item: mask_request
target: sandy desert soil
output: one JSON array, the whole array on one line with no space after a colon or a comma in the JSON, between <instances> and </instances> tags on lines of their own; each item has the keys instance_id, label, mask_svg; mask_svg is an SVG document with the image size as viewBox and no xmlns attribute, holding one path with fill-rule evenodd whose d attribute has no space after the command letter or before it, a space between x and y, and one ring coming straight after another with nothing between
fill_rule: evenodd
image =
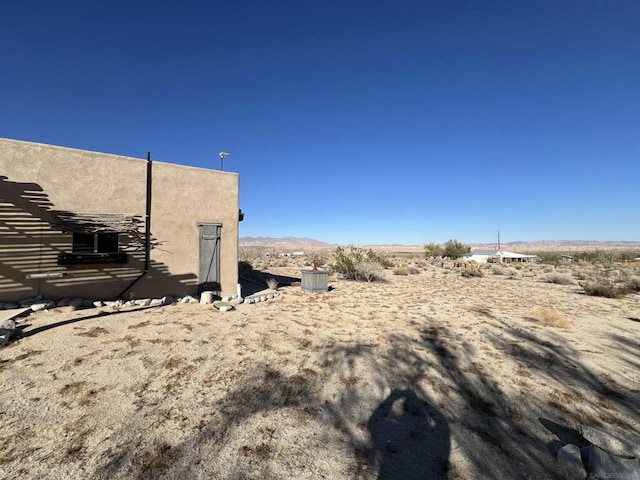
<instances>
[{"instance_id":1,"label":"sandy desert soil","mask_svg":"<svg viewBox=\"0 0 640 480\"><path fill-rule=\"evenodd\" d=\"M25 337L0 350L0 478L106 478L299 479L447 478L536 479L563 478L553 455L559 446L575 439L575 429L582 424L594 425L640 443L640 295L632 294L620 299L590 297L580 292L577 267L556 267L573 277L570 285L543 282L550 266L487 268L483 278L463 278L457 268L415 260L416 275L395 275L389 269L386 283L362 283L333 279L329 293L306 294L296 286L281 286L279 298L222 313L204 305L180 304L129 311L108 308L73 311L66 309L34 313L22 321ZM297 266L263 267L284 282L300 275ZM552 307L562 316L554 327L539 314L543 307Z\"/></svg>"}]
</instances>

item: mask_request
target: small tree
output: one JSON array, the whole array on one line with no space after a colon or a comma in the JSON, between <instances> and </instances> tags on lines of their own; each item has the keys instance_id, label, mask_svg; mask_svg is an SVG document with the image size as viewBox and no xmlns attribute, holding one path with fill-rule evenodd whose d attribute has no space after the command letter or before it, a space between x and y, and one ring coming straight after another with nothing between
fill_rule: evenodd
<instances>
[{"instance_id":1,"label":"small tree","mask_svg":"<svg viewBox=\"0 0 640 480\"><path fill-rule=\"evenodd\" d=\"M596 250L597 259L601 263L604 268L611 268L614 264L617 259L619 254L617 250L611 249L602 249L600 250Z\"/></svg>"},{"instance_id":2,"label":"small tree","mask_svg":"<svg viewBox=\"0 0 640 480\"><path fill-rule=\"evenodd\" d=\"M444 255L444 251L443 247L438 244L432 242L430 243L425 245L424 247L425 253L425 257L428 258L441 257Z\"/></svg>"},{"instance_id":3,"label":"small tree","mask_svg":"<svg viewBox=\"0 0 640 480\"><path fill-rule=\"evenodd\" d=\"M464 245L455 239L452 239L447 241L444 245L444 255L452 259L460 258L464 254L470 252L470 248Z\"/></svg>"}]
</instances>

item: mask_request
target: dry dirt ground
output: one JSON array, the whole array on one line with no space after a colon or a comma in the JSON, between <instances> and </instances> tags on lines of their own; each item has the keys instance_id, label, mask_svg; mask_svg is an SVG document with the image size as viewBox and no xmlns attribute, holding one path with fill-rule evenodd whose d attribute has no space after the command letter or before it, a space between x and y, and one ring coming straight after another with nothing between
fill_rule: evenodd
<instances>
[{"instance_id":1,"label":"dry dirt ground","mask_svg":"<svg viewBox=\"0 0 640 480\"><path fill-rule=\"evenodd\" d=\"M281 286L279 298L222 313L204 305L180 304L129 311L108 308L73 311L64 309L35 313L22 320L24 337L0 350L0 478L92 478L313 479L434 478L540 479L563 478L553 454L560 445L575 439L575 428L584 423L640 443L640 296L634 293L619 300L585 296L578 285L579 271L562 266L573 282L564 286L543 281L549 267L487 269L483 278L462 278L459 269L416 261L417 274L396 275L386 270L387 282L369 284L332 279L329 293L305 294L296 286ZM270 275L299 276L298 267L270 267ZM543 307L553 307L559 321L539 314Z\"/></svg>"}]
</instances>

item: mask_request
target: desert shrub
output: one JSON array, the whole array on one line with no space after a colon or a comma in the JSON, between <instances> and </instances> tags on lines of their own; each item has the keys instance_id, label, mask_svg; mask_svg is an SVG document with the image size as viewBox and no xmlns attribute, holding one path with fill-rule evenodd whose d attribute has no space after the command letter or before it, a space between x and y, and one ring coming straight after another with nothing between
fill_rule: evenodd
<instances>
[{"instance_id":1,"label":"desert shrub","mask_svg":"<svg viewBox=\"0 0 640 480\"><path fill-rule=\"evenodd\" d=\"M574 260L575 261L580 261L584 262L591 263L597 260L597 253L593 251L584 251L582 252L577 252L573 254Z\"/></svg>"},{"instance_id":2,"label":"desert shrub","mask_svg":"<svg viewBox=\"0 0 640 480\"><path fill-rule=\"evenodd\" d=\"M614 264L619 255L619 251L612 249L599 249L601 250L596 250L597 260L601 263L603 267L607 268L611 268Z\"/></svg>"},{"instance_id":3,"label":"desert shrub","mask_svg":"<svg viewBox=\"0 0 640 480\"><path fill-rule=\"evenodd\" d=\"M532 313L533 318L537 320L544 325L556 327L565 329L569 329L573 326L566 318L564 314L553 307L544 307Z\"/></svg>"},{"instance_id":4,"label":"desert shrub","mask_svg":"<svg viewBox=\"0 0 640 480\"><path fill-rule=\"evenodd\" d=\"M572 279L571 276L565 273L557 272L552 272L547 274L544 278L544 282L564 285L574 284Z\"/></svg>"},{"instance_id":5,"label":"desert shrub","mask_svg":"<svg viewBox=\"0 0 640 480\"><path fill-rule=\"evenodd\" d=\"M372 251L377 258L380 264L383 268L392 268L394 267L394 263L392 258L387 256L378 254Z\"/></svg>"},{"instance_id":6,"label":"desert shrub","mask_svg":"<svg viewBox=\"0 0 640 480\"><path fill-rule=\"evenodd\" d=\"M399 268L395 268L393 272L394 275L404 276L408 275L408 272L406 268L402 267L397 267Z\"/></svg>"},{"instance_id":7,"label":"desert shrub","mask_svg":"<svg viewBox=\"0 0 640 480\"><path fill-rule=\"evenodd\" d=\"M483 277L484 275L483 271L480 268L477 264L473 262L468 262L465 266L462 272L461 273L462 276L466 278L475 277Z\"/></svg>"},{"instance_id":8,"label":"desert shrub","mask_svg":"<svg viewBox=\"0 0 640 480\"><path fill-rule=\"evenodd\" d=\"M539 252L537 255L541 263L545 264L558 265L562 263L562 258L561 254L553 252Z\"/></svg>"},{"instance_id":9,"label":"desert shrub","mask_svg":"<svg viewBox=\"0 0 640 480\"><path fill-rule=\"evenodd\" d=\"M583 280L587 278L584 272L580 270L574 270L573 273L573 277L578 280Z\"/></svg>"},{"instance_id":10,"label":"desert shrub","mask_svg":"<svg viewBox=\"0 0 640 480\"><path fill-rule=\"evenodd\" d=\"M251 270L253 269L253 265L249 262L243 261L239 261L238 264L238 268L241 270Z\"/></svg>"},{"instance_id":11,"label":"desert shrub","mask_svg":"<svg viewBox=\"0 0 640 480\"><path fill-rule=\"evenodd\" d=\"M330 268L332 272L339 273L346 279L371 282L373 281L382 280L382 271L385 260L378 254L370 249L365 249L351 246L348 251L341 247L337 248L334 254L334 261Z\"/></svg>"},{"instance_id":12,"label":"desert shrub","mask_svg":"<svg viewBox=\"0 0 640 480\"><path fill-rule=\"evenodd\" d=\"M354 280L370 282L379 281L383 280L381 270L381 266L378 262L370 260L365 260L358 263L356 270Z\"/></svg>"},{"instance_id":13,"label":"desert shrub","mask_svg":"<svg viewBox=\"0 0 640 480\"><path fill-rule=\"evenodd\" d=\"M262 256L262 249L255 247L240 247L238 251L239 265L243 265L242 269L253 269L253 266L258 259Z\"/></svg>"},{"instance_id":14,"label":"desert shrub","mask_svg":"<svg viewBox=\"0 0 640 480\"><path fill-rule=\"evenodd\" d=\"M431 258L442 257L444 254L444 248L438 244L431 242L433 243L426 244L424 247L425 253L425 257L427 258Z\"/></svg>"},{"instance_id":15,"label":"desert shrub","mask_svg":"<svg viewBox=\"0 0 640 480\"><path fill-rule=\"evenodd\" d=\"M413 275L418 274L420 273L420 269L418 267L411 265L412 266L408 266L407 269L408 274Z\"/></svg>"},{"instance_id":16,"label":"desert shrub","mask_svg":"<svg viewBox=\"0 0 640 480\"><path fill-rule=\"evenodd\" d=\"M596 276L579 283L587 295L597 296L609 298L619 298L629 293L631 289L627 283L616 282L615 279L608 276Z\"/></svg>"},{"instance_id":17,"label":"desert shrub","mask_svg":"<svg viewBox=\"0 0 640 480\"><path fill-rule=\"evenodd\" d=\"M627 284L628 290L636 292L640 292L640 277L633 277L628 280Z\"/></svg>"},{"instance_id":18,"label":"desert shrub","mask_svg":"<svg viewBox=\"0 0 640 480\"><path fill-rule=\"evenodd\" d=\"M313 265L314 261L318 266L319 267L328 263L328 259L326 255L319 253L315 253L311 255L310 261Z\"/></svg>"},{"instance_id":19,"label":"desert shrub","mask_svg":"<svg viewBox=\"0 0 640 480\"><path fill-rule=\"evenodd\" d=\"M505 271L501 266L497 265L493 265L491 269L493 275L505 275Z\"/></svg>"},{"instance_id":20,"label":"desert shrub","mask_svg":"<svg viewBox=\"0 0 640 480\"><path fill-rule=\"evenodd\" d=\"M623 251L618 251L618 255L617 260L629 261L633 261L636 258L640 256L640 251L626 250L621 250Z\"/></svg>"},{"instance_id":21,"label":"desert shrub","mask_svg":"<svg viewBox=\"0 0 640 480\"><path fill-rule=\"evenodd\" d=\"M455 239L452 239L447 241L444 245L444 256L454 259L460 258L464 254L470 252L470 248L464 245Z\"/></svg>"},{"instance_id":22,"label":"desert shrub","mask_svg":"<svg viewBox=\"0 0 640 480\"><path fill-rule=\"evenodd\" d=\"M267 287L272 290L276 290L279 284L279 282L274 278L270 278L266 280Z\"/></svg>"}]
</instances>

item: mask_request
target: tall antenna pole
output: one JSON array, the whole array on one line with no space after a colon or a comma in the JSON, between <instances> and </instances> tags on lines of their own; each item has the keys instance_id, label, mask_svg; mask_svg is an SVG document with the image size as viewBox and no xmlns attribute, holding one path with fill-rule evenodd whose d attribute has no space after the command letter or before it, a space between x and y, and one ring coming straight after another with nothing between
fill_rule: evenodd
<instances>
[{"instance_id":1,"label":"tall antenna pole","mask_svg":"<svg viewBox=\"0 0 640 480\"><path fill-rule=\"evenodd\" d=\"M497 250L500 251L501 251L500 234L500 233L498 230L497 237L497 248L498 246Z\"/></svg>"}]
</instances>

